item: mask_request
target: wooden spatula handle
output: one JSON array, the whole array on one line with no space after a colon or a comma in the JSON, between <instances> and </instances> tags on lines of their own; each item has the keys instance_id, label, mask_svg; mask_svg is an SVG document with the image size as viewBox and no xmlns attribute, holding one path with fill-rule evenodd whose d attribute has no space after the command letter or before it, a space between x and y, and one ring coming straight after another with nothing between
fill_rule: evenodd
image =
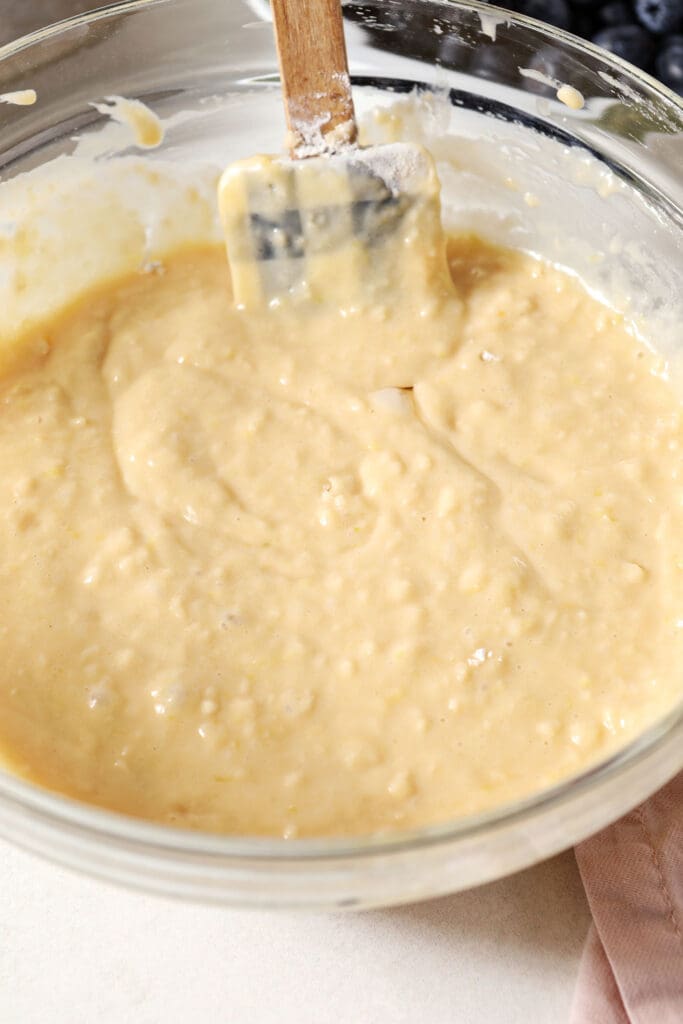
<instances>
[{"instance_id":1,"label":"wooden spatula handle","mask_svg":"<svg viewBox=\"0 0 683 1024\"><path fill-rule=\"evenodd\" d=\"M290 148L293 157L302 157L340 148L345 144L354 143L357 135L342 20L341 0L271 0L275 25L287 122L290 133Z\"/></svg>"}]
</instances>

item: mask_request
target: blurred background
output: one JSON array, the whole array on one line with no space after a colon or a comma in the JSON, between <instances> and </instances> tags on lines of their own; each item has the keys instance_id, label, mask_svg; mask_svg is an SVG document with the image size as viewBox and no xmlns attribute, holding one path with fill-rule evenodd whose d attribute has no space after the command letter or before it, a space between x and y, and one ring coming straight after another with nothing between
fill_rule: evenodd
<instances>
[{"instance_id":1,"label":"blurred background","mask_svg":"<svg viewBox=\"0 0 683 1024\"><path fill-rule=\"evenodd\" d=\"M536 18L590 40L656 76L676 92L683 95L683 0L496 0L499 6ZM97 0L0 0L0 45L47 24L106 4ZM353 4L359 11L376 6L377 0Z\"/></svg>"}]
</instances>

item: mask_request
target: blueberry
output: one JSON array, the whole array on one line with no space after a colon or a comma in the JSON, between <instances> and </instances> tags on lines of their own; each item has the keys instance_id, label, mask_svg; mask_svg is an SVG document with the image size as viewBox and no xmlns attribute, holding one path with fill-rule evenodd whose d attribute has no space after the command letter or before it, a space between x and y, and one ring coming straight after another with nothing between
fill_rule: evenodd
<instances>
[{"instance_id":1,"label":"blueberry","mask_svg":"<svg viewBox=\"0 0 683 1024\"><path fill-rule=\"evenodd\" d=\"M597 18L600 25L604 27L613 27L633 23L634 19L634 15L632 5L624 0L611 0L601 6L597 13Z\"/></svg>"},{"instance_id":2,"label":"blueberry","mask_svg":"<svg viewBox=\"0 0 683 1024\"><path fill-rule=\"evenodd\" d=\"M593 42L621 58L645 70L650 68L655 50L654 41L649 33L639 25L624 25L606 28L594 35Z\"/></svg>"},{"instance_id":3,"label":"blueberry","mask_svg":"<svg viewBox=\"0 0 683 1024\"><path fill-rule=\"evenodd\" d=\"M575 34L587 38L591 38L594 33L602 27L598 17L598 12L596 8L582 6L577 9L572 9L571 31Z\"/></svg>"},{"instance_id":4,"label":"blueberry","mask_svg":"<svg viewBox=\"0 0 683 1024\"><path fill-rule=\"evenodd\" d=\"M518 13L543 21L561 29L569 30L571 23L571 14L567 0L516 0L514 6Z\"/></svg>"},{"instance_id":5,"label":"blueberry","mask_svg":"<svg viewBox=\"0 0 683 1024\"><path fill-rule=\"evenodd\" d=\"M572 7L571 12L571 30L575 36L582 36L586 39L590 39L601 27L598 17L598 13L597 8L591 7Z\"/></svg>"},{"instance_id":6,"label":"blueberry","mask_svg":"<svg viewBox=\"0 0 683 1024\"><path fill-rule=\"evenodd\" d=\"M654 33L663 33L676 31L683 26L683 0L635 0L635 9L638 19L645 28Z\"/></svg>"},{"instance_id":7,"label":"blueberry","mask_svg":"<svg viewBox=\"0 0 683 1024\"><path fill-rule=\"evenodd\" d=\"M671 37L664 43L655 63L655 71L658 78L666 85L674 91L683 96L683 35L676 35Z\"/></svg>"}]
</instances>

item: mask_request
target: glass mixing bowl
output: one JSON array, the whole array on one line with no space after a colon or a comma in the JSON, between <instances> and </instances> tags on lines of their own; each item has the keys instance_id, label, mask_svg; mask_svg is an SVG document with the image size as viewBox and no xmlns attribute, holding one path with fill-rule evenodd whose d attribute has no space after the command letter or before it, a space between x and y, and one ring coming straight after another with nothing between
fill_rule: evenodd
<instances>
[{"instance_id":1,"label":"glass mixing bowl","mask_svg":"<svg viewBox=\"0 0 683 1024\"><path fill-rule=\"evenodd\" d=\"M632 317L646 316L671 361L680 353L683 286L683 110L679 99L647 76L589 44L536 22L483 5L430 0L384 0L345 5L350 63L360 108L417 90L423 94L423 120L436 155L455 131L464 155L462 173L444 183L454 199L446 214L453 226L471 227L573 267L592 287L628 301ZM222 837L163 827L85 806L0 772L0 833L25 848L92 875L173 896L251 906L360 907L405 902L470 887L521 868L570 846L639 803L683 766L683 703L610 760L533 797L484 814L417 831L362 839L289 840ZM257 151L280 149L282 133L276 58L265 0L140 0L115 5L41 31L0 50L0 93L35 87L40 101L33 107L0 106L0 175L4 181L74 150L75 138L95 137L104 119L89 103L116 93L141 99L168 122L165 142L150 160L193 160L206 144L223 161ZM560 82L580 89L586 105L576 110L555 98Z\"/></svg>"}]
</instances>

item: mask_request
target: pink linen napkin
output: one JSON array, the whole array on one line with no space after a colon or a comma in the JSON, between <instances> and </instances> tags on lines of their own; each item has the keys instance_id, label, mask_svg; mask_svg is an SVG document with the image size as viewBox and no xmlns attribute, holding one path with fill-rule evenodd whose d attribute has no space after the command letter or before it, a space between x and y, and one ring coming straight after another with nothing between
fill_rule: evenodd
<instances>
[{"instance_id":1,"label":"pink linen napkin","mask_svg":"<svg viewBox=\"0 0 683 1024\"><path fill-rule=\"evenodd\" d=\"M583 953L571 1016L571 1024L683 1024L683 772L655 795L619 821L576 847L576 857L594 920Z\"/></svg>"}]
</instances>

